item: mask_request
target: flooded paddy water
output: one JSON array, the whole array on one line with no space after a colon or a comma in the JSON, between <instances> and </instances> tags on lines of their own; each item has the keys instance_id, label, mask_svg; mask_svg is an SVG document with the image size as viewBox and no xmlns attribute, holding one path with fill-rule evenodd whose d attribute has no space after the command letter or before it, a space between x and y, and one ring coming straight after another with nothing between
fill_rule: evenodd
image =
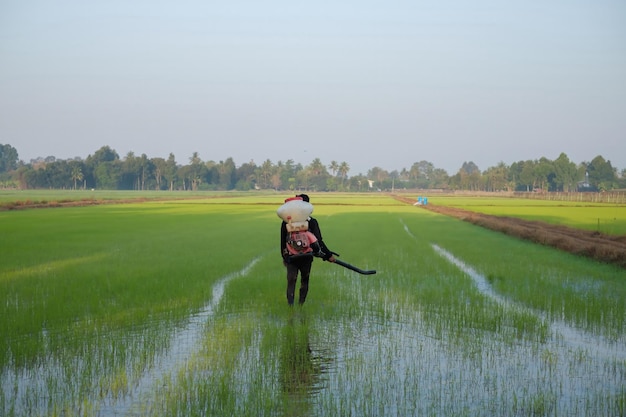
<instances>
[{"instance_id":1,"label":"flooded paddy water","mask_svg":"<svg viewBox=\"0 0 626 417\"><path fill-rule=\"evenodd\" d=\"M209 415L219 415L224 408L247 415L256 407L263 414L294 415L440 415L445 416L468 415L616 415L622 412L626 379L626 352L623 339L612 343L543 317L551 331L546 341L508 340L504 336L476 330L470 335L457 335L443 316L438 325L419 311L407 310L387 299L382 311L362 311L346 320L318 318L304 308L292 310L253 330L253 336L244 347L240 346L226 369L213 372L210 366L202 365L203 338L213 337L206 324L211 322L229 281L247 275L258 260L253 260L245 269L225 277L214 285L212 298L202 310L189 317L185 326L169 330L168 345L156 350L148 365L139 372L129 371L118 392L94 392L86 398L75 397L84 384L94 390L102 376L98 370L91 371L93 381L73 381L82 372L87 355L69 363L58 363L53 356L31 369L5 366L1 375L4 415L75 415L122 416L160 415L183 415L198 407ZM457 265L470 275L484 295L504 304L510 303L493 292L486 280L447 251L435 245L435 251ZM219 396L220 389L236 394L226 403L213 408L211 396ZM224 328L243 325L235 315L224 315ZM186 399L188 408L180 408L180 394ZM144 338L140 331L128 338ZM132 359L126 367L138 366ZM506 308L522 308L511 303Z\"/></svg>"},{"instance_id":2,"label":"flooded paddy water","mask_svg":"<svg viewBox=\"0 0 626 417\"><path fill-rule=\"evenodd\" d=\"M378 275L365 277L335 266L316 261L310 296L303 308L287 308L282 277L278 280L275 255L264 251L243 261L243 266L219 277L211 283L206 303L179 320L156 318L132 329L114 328L98 333L97 340L72 341L64 351L56 342L42 348L44 354L29 362L9 357L0 370L0 414L8 416L188 416L192 415L289 416L623 416L626 409L626 341L624 332L592 332L564 316L533 307L499 292L481 271L444 243L424 240L411 223L394 220L397 233L405 238L402 251L383 246L371 266L379 270ZM576 283L567 283L573 291L585 292L601 284ZM428 266L419 271L411 261L418 250L420 259L428 259ZM62 334L48 335L43 328L41 341L63 338ZM66 337L77 337L69 328ZM411 241L421 241L417 247L410 246Z\"/></svg>"}]
</instances>

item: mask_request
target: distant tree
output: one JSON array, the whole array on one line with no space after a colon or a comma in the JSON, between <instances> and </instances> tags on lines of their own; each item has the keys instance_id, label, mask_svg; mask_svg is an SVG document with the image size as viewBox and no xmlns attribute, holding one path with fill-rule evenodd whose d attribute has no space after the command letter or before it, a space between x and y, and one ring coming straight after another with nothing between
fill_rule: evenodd
<instances>
[{"instance_id":1,"label":"distant tree","mask_svg":"<svg viewBox=\"0 0 626 417\"><path fill-rule=\"evenodd\" d=\"M139 190L147 190L147 183L152 176L152 172L154 168L151 161L144 152L139 159L140 168L139 179L139 186L140 184Z\"/></svg>"},{"instance_id":2,"label":"distant tree","mask_svg":"<svg viewBox=\"0 0 626 417\"><path fill-rule=\"evenodd\" d=\"M85 161L85 169L83 174L87 184L91 187L95 186L99 188L103 186L99 183L98 175L96 172L100 164L107 162L119 161L119 154L108 146L103 146L92 155L88 155ZM101 170L101 173L110 169L109 168ZM115 187L117 189L117 183ZM106 183L108 183L107 179Z\"/></svg>"},{"instance_id":3,"label":"distant tree","mask_svg":"<svg viewBox=\"0 0 626 417\"><path fill-rule=\"evenodd\" d=\"M182 185L182 190L187 191L185 190L191 189L191 178L193 177L191 166L192 165L186 165L178 167L176 175L181 182L182 180L181 187Z\"/></svg>"},{"instance_id":4,"label":"distant tree","mask_svg":"<svg viewBox=\"0 0 626 417\"><path fill-rule=\"evenodd\" d=\"M586 177L592 185L588 190L609 190L619 187L626 187L626 168L620 173L603 156L598 156L590 162L583 162L576 167L563 152L554 162L546 158L514 162L509 168L503 161L481 173L476 163L466 161L454 176L449 176L445 170L436 168L432 163L423 160L415 163L408 169L387 171L375 166L369 170L367 177L361 174L349 177L349 165L345 162L332 161L326 166L318 157L305 167L290 160L274 164L269 158L259 167L251 161L238 168L231 157L217 163L212 161L202 162L197 152L192 155L189 165L179 167L172 153L166 161L161 158L148 159L144 153L138 158L130 151L122 161L116 151L107 146L102 147L84 161L77 157L72 160L59 160L54 156L40 157L33 159L27 164L17 159L17 150L10 146L0 144L0 187L41 188L77 188L82 175L83 187L91 187L145 190L150 189L236 189L267 188L297 190L367 190L372 182L376 188L388 189L400 182L402 187L441 188L476 190L526 190L537 189L570 191Z\"/></svg>"},{"instance_id":5,"label":"distant tree","mask_svg":"<svg viewBox=\"0 0 626 417\"><path fill-rule=\"evenodd\" d=\"M296 178L299 172L303 170L302 164L296 164L291 158L283 163L279 160L278 166L281 185L283 189L295 190L297 187Z\"/></svg>"},{"instance_id":6,"label":"distant tree","mask_svg":"<svg viewBox=\"0 0 626 417\"><path fill-rule=\"evenodd\" d=\"M278 190L282 188L282 185L280 173L280 168L277 164L276 166L273 166L272 174L270 180L272 187L274 190Z\"/></svg>"},{"instance_id":7,"label":"distant tree","mask_svg":"<svg viewBox=\"0 0 626 417\"><path fill-rule=\"evenodd\" d=\"M371 188L378 188L380 189L384 188L384 184L390 177L388 172L382 168L375 166L369 170L367 175L367 179L374 182Z\"/></svg>"},{"instance_id":8,"label":"distant tree","mask_svg":"<svg viewBox=\"0 0 626 417\"><path fill-rule=\"evenodd\" d=\"M576 164L570 161L565 153L561 153L557 159L555 160L553 165L555 174L554 181L556 185L556 190L568 192L576 190L577 177L578 175Z\"/></svg>"},{"instance_id":9,"label":"distant tree","mask_svg":"<svg viewBox=\"0 0 626 417\"><path fill-rule=\"evenodd\" d=\"M30 189L45 188L48 186L48 182L46 172L44 167L39 167L41 168L31 169L25 172L23 176L23 181L25 185L21 188Z\"/></svg>"},{"instance_id":10,"label":"distant tree","mask_svg":"<svg viewBox=\"0 0 626 417\"><path fill-rule=\"evenodd\" d=\"M335 176L339 169L339 164L335 161L333 160L328 167L330 170L333 177Z\"/></svg>"},{"instance_id":11,"label":"distant tree","mask_svg":"<svg viewBox=\"0 0 626 417\"><path fill-rule=\"evenodd\" d=\"M319 158L315 158L307 167L312 175L315 176L321 175L327 173L325 165L323 164Z\"/></svg>"},{"instance_id":12,"label":"distant tree","mask_svg":"<svg viewBox=\"0 0 626 417\"><path fill-rule=\"evenodd\" d=\"M115 160L113 161L106 161L98 164L94 174L97 188L115 190L113 189L118 189L120 178L121 180L122 171L121 164L119 160Z\"/></svg>"},{"instance_id":13,"label":"distant tree","mask_svg":"<svg viewBox=\"0 0 626 417\"><path fill-rule=\"evenodd\" d=\"M535 184L535 177L534 173L536 164L535 161L527 160L524 164L520 173L520 183L526 186L526 191L531 191Z\"/></svg>"},{"instance_id":14,"label":"distant tree","mask_svg":"<svg viewBox=\"0 0 626 417\"><path fill-rule=\"evenodd\" d=\"M273 164L272 164L271 160L267 159L257 169L257 177L259 184L261 188L266 189L270 188L270 180L273 174L274 170Z\"/></svg>"},{"instance_id":15,"label":"distant tree","mask_svg":"<svg viewBox=\"0 0 626 417\"><path fill-rule=\"evenodd\" d=\"M87 158L87 161L97 165L98 163L107 162L111 162L119 159L119 154L108 146L104 146L95 152L93 156L89 155Z\"/></svg>"},{"instance_id":16,"label":"distant tree","mask_svg":"<svg viewBox=\"0 0 626 417\"><path fill-rule=\"evenodd\" d=\"M472 161L469 162L465 161L462 165L460 169L460 171L461 171L469 175L473 174L480 173L480 170L478 166Z\"/></svg>"},{"instance_id":17,"label":"distant tree","mask_svg":"<svg viewBox=\"0 0 626 417\"><path fill-rule=\"evenodd\" d=\"M469 162L464 162L459 170L458 175L458 186L462 189L469 190L473 191L480 190L482 186L482 179L481 172L477 165L471 161Z\"/></svg>"},{"instance_id":18,"label":"distant tree","mask_svg":"<svg viewBox=\"0 0 626 417\"><path fill-rule=\"evenodd\" d=\"M307 188L317 191L325 190L327 185L327 180L329 176L325 166L318 157L316 158L305 168L307 172L306 178L308 182Z\"/></svg>"},{"instance_id":19,"label":"distant tree","mask_svg":"<svg viewBox=\"0 0 626 417\"><path fill-rule=\"evenodd\" d=\"M230 190L235 188L236 178L236 167L235 163L233 159L229 157L225 161L221 161L218 165L219 181L219 185L220 189L226 190Z\"/></svg>"},{"instance_id":20,"label":"distant tree","mask_svg":"<svg viewBox=\"0 0 626 417\"><path fill-rule=\"evenodd\" d=\"M400 183L399 178L400 180L400 175L399 171L395 170L394 170L389 173L389 177L385 184L384 183L384 188L393 190L394 191L397 186Z\"/></svg>"},{"instance_id":21,"label":"distant tree","mask_svg":"<svg viewBox=\"0 0 626 417\"><path fill-rule=\"evenodd\" d=\"M547 191L552 189L553 180L555 176L554 166L552 161L542 156L539 161L535 164L534 169L534 185L542 190Z\"/></svg>"},{"instance_id":22,"label":"distant tree","mask_svg":"<svg viewBox=\"0 0 626 417\"><path fill-rule=\"evenodd\" d=\"M433 172L435 168L432 163L424 160L416 162L412 165L409 171L409 177L413 182L414 186L418 188L429 188Z\"/></svg>"},{"instance_id":23,"label":"distant tree","mask_svg":"<svg viewBox=\"0 0 626 417\"><path fill-rule=\"evenodd\" d=\"M449 177L447 172L443 169L439 168L435 168L432 173L430 183L430 188L443 189L448 187Z\"/></svg>"},{"instance_id":24,"label":"distant tree","mask_svg":"<svg viewBox=\"0 0 626 417\"><path fill-rule=\"evenodd\" d=\"M508 189L508 178L509 174L508 172L509 168L504 162L500 162L496 167L490 167L483 173L483 177L485 181L485 191L500 191Z\"/></svg>"},{"instance_id":25,"label":"distant tree","mask_svg":"<svg viewBox=\"0 0 626 417\"><path fill-rule=\"evenodd\" d=\"M164 177L166 178L169 184L169 190L172 191L174 190L174 185L176 181L177 177L177 166L174 154L170 153L166 162L166 165L163 172Z\"/></svg>"},{"instance_id":26,"label":"distant tree","mask_svg":"<svg viewBox=\"0 0 626 417\"><path fill-rule=\"evenodd\" d=\"M602 191L611 190L615 188L617 184L617 178L616 171L612 166L610 161L605 160L602 156L598 155L587 165L587 169L589 176L589 180L592 186L596 187L598 190Z\"/></svg>"},{"instance_id":27,"label":"distant tree","mask_svg":"<svg viewBox=\"0 0 626 417\"><path fill-rule=\"evenodd\" d=\"M32 167L25 165L21 165L13 172L13 177L17 183L18 189L28 189L28 180L27 182L28 177L32 171Z\"/></svg>"},{"instance_id":28,"label":"distant tree","mask_svg":"<svg viewBox=\"0 0 626 417\"><path fill-rule=\"evenodd\" d=\"M167 170L167 161L162 158L158 157L151 159L151 165L154 167L153 172L155 183L155 188L157 191L162 190L162 180L164 177Z\"/></svg>"},{"instance_id":29,"label":"distant tree","mask_svg":"<svg viewBox=\"0 0 626 417\"><path fill-rule=\"evenodd\" d=\"M0 173L11 171L17 169L18 163L18 154L17 150L8 144L0 144Z\"/></svg>"},{"instance_id":30,"label":"distant tree","mask_svg":"<svg viewBox=\"0 0 626 417\"><path fill-rule=\"evenodd\" d=\"M190 190L196 191L202 182L206 177L207 170L207 166L203 163L200 157L198 152L193 152L192 156L189 159L190 163L189 167L191 168L187 172L187 178L190 182L191 186Z\"/></svg>"},{"instance_id":31,"label":"distant tree","mask_svg":"<svg viewBox=\"0 0 626 417\"><path fill-rule=\"evenodd\" d=\"M350 167L348 163L344 161L339 164L338 168L338 172L340 176L342 181L341 182L342 187L343 187L349 171L350 171Z\"/></svg>"},{"instance_id":32,"label":"distant tree","mask_svg":"<svg viewBox=\"0 0 626 417\"><path fill-rule=\"evenodd\" d=\"M134 152L129 151L123 159L121 163L121 169L120 188L128 190L139 190L140 188L139 184L140 172L140 168L141 162L139 158L135 156Z\"/></svg>"},{"instance_id":33,"label":"distant tree","mask_svg":"<svg viewBox=\"0 0 626 417\"><path fill-rule=\"evenodd\" d=\"M338 190L340 184L339 183L337 174L339 167L338 161L333 160L327 167L330 171L330 175L327 176L325 189L329 191L334 191Z\"/></svg>"},{"instance_id":34,"label":"distant tree","mask_svg":"<svg viewBox=\"0 0 626 417\"><path fill-rule=\"evenodd\" d=\"M81 164L76 162L72 162L74 163L71 163L71 178L73 182L75 191L77 188L77 183L78 181L82 181L84 177L82 171Z\"/></svg>"},{"instance_id":35,"label":"distant tree","mask_svg":"<svg viewBox=\"0 0 626 417\"><path fill-rule=\"evenodd\" d=\"M145 153L138 157L132 152L128 152L121 164L122 168L122 176L120 180L120 187L124 189L141 190L146 190L147 181L152 177L152 172L154 168L151 160L150 160Z\"/></svg>"},{"instance_id":36,"label":"distant tree","mask_svg":"<svg viewBox=\"0 0 626 417\"><path fill-rule=\"evenodd\" d=\"M236 171L236 182L235 189L243 191L255 188L256 181L255 172L256 166L253 160L242 164Z\"/></svg>"},{"instance_id":37,"label":"distant tree","mask_svg":"<svg viewBox=\"0 0 626 417\"><path fill-rule=\"evenodd\" d=\"M347 190L352 191L359 191L357 192L367 191L369 186L368 178L361 174L349 177L347 183Z\"/></svg>"}]
</instances>

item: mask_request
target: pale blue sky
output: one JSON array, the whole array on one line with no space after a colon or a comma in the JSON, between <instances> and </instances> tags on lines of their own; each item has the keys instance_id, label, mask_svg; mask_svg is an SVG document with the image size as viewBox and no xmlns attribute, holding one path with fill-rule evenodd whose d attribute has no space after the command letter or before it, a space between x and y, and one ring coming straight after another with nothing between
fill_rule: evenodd
<instances>
[{"instance_id":1,"label":"pale blue sky","mask_svg":"<svg viewBox=\"0 0 626 417\"><path fill-rule=\"evenodd\" d=\"M389 170L409 169L413 163L425 159L453 175L465 161L473 161L483 170L498 163L545 157L555 160L562 151L577 163L602 155L620 169L626 168L626 3L622 0L547 0L503 1L490 0L332 1L180 1L0 0L0 143L14 145L22 160L51 155L61 158L85 157L107 144L123 157L128 152L166 158L171 151L182 164L197 150L203 160L235 159L235 163L294 160L307 165L316 156L326 163L347 161L354 175L376 166Z\"/></svg>"}]
</instances>

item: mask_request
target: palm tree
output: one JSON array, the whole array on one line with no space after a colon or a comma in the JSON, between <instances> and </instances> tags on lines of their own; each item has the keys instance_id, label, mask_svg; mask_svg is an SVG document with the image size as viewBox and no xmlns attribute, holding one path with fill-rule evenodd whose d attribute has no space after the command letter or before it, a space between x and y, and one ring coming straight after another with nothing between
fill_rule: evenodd
<instances>
[{"instance_id":1,"label":"palm tree","mask_svg":"<svg viewBox=\"0 0 626 417\"><path fill-rule=\"evenodd\" d=\"M324 165L319 158L315 158L311 163L309 166L309 169L313 175L320 175L324 173L325 171L325 167Z\"/></svg>"},{"instance_id":2,"label":"palm tree","mask_svg":"<svg viewBox=\"0 0 626 417\"><path fill-rule=\"evenodd\" d=\"M333 177L334 177L336 173L339 169L339 164L335 161L334 160L330 162L329 168L330 169Z\"/></svg>"},{"instance_id":3,"label":"palm tree","mask_svg":"<svg viewBox=\"0 0 626 417\"><path fill-rule=\"evenodd\" d=\"M189 159L191 165L198 165L202 164L202 161L197 151L194 151L192 155Z\"/></svg>"},{"instance_id":4,"label":"palm tree","mask_svg":"<svg viewBox=\"0 0 626 417\"><path fill-rule=\"evenodd\" d=\"M77 188L77 181L81 181L84 177L81 169L79 165L74 165L72 168L71 174L71 178L74 182L74 190L78 189Z\"/></svg>"},{"instance_id":5,"label":"palm tree","mask_svg":"<svg viewBox=\"0 0 626 417\"><path fill-rule=\"evenodd\" d=\"M190 163L190 174L189 178L191 182L191 187L192 191L196 191L198 188L198 186L202 181L201 175L203 166L202 160L199 156L199 154L196 150L189 159Z\"/></svg>"},{"instance_id":6,"label":"palm tree","mask_svg":"<svg viewBox=\"0 0 626 417\"><path fill-rule=\"evenodd\" d=\"M350 168L347 162L343 161L338 167L338 171L342 179L342 187L345 180L350 169Z\"/></svg>"},{"instance_id":7,"label":"palm tree","mask_svg":"<svg viewBox=\"0 0 626 417\"><path fill-rule=\"evenodd\" d=\"M271 175L272 177L273 170L273 166L272 161L268 159L263 162L263 163L259 169L259 172L262 179L262 187L265 188L269 188L270 180Z\"/></svg>"},{"instance_id":8,"label":"palm tree","mask_svg":"<svg viewBox=\"0 0 626 417\"><path fill-rule=\"evenodd\" d=\"M174 154L170 152L167 162L166 161L165 175L169 182L169 191L173 191L174 187L174 183L176 179L177 173L177 166Z\"/></svg>"},{"instance_id":9,"label":"palm tree","mask_svg":"<svg viewBox=\"0 0 626 417\"><path fill-rule=\"evenodd\" d=\"M158 191L161 190L162 179L167 168L167 162L162 158L158 157L153 159L152 157L151 162L154 167L154 176L156 184L154 188Z\"/></svg>"}]
</instances>

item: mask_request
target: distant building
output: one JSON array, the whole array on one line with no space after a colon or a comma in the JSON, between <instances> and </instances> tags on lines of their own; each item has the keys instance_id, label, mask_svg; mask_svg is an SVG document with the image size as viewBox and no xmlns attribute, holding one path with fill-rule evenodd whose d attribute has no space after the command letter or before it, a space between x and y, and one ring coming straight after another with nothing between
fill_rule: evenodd
<instances>
[{"instance_id":1,"label":"distant building","mask_svg":"<svg viewBox=\"0 0 626 417\"><path fill-rule=\"evenodd\" d=\"M587 170L585 173L585 178L583 181L579 181L577 184L577 191L580 192L589 192L596 191L594 187L589 183L589 178Z\"/></svg>"}]
</instances>

